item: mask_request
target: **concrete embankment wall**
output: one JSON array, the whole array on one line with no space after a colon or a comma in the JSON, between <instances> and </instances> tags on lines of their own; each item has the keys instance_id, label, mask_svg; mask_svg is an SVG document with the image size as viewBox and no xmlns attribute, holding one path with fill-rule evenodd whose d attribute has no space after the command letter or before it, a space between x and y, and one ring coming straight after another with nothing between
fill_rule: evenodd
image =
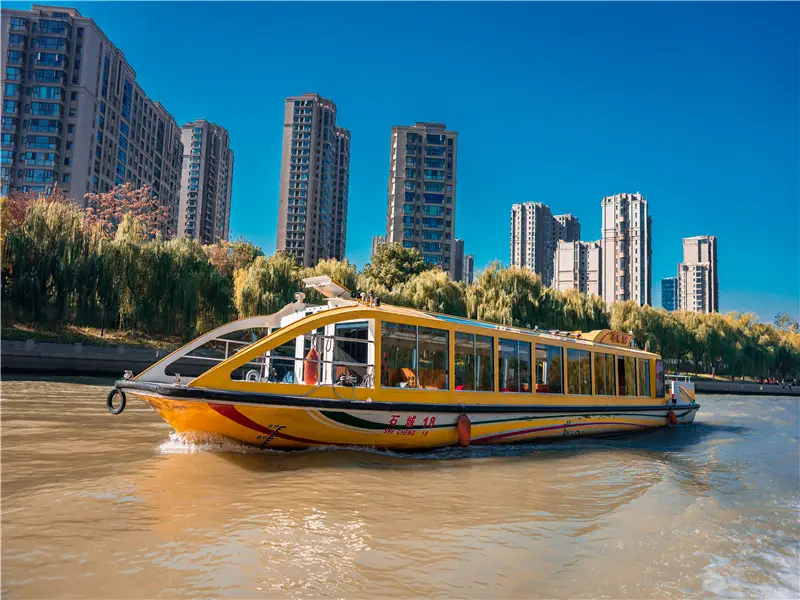
<instances>
[{"instance_id":1,"label":"concrete embankment wall","mask_svg":"<svg viewBox=\"0 0 800 600\"><path fill-rule=\"evenodd\" d=\"M698 380L694 381L696 393L703 394L726 394L753 395L800 396L800 386L785 386L778 384L765 384L711 381Z\"/></svg>"},{"instance_id":2,"label":"concrete embankment wall","mask_svg":"<svg viewBox=\"0 0 800 600\"><path fill-rule=\"evenodd\" d=\"M137 374L167 355L169 351L119 345L120 346L94 346L79 344L61 344L44 342L3 340L0 344L0 367L4 373L26 373L48 375L113 375L121 378L125 370L130 370Z\"/></svg>"}]
</instances>

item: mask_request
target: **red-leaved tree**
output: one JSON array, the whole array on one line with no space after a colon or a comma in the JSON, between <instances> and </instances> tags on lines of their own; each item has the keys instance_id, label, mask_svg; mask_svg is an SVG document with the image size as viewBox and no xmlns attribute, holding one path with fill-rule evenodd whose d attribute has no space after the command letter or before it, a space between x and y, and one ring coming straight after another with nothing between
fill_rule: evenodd
<instances>
[{"instance_id":1,"label":"red-leaved tree","mask_svg":"<svg viewBox=\"0 0 800 600\"><path fill-rule=\"evenodd\" d=\"M137 220L148 238L153 238L162 231L168 215L167 208L162 205L149 186L134 188L129 182L115 187L104 193L84 195L87 201L86 214L86 222L88 226L98 228L110 237L114 235L124 216L129 213Z\"/></svg>"}]
</instances>

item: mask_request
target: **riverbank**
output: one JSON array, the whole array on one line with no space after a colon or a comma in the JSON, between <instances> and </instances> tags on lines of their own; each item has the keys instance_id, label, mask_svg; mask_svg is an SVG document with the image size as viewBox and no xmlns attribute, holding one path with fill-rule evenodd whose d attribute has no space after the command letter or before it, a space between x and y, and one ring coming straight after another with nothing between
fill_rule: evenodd
<instances>
[{"instance_id":1,"label":"riverbank","mask_svg":"<svg viewBox=\"0 0 800 600\"><path fill-rule=\"evenodd\" d=\"M85 345L81 343L66 344L43 342L31 340L24 341L3 339L0 343L0 372L5 373L20 373L44 375L88 375L121 377L127 369L138 374L168 354L171 350L122 345L108 346Z\"/></svg>"},{"instance_id":2,"label":"riverbank","mask_svg":"<svg viewBox=\"0 0 800 600\"><path fill-rule=\"evenodd\" d=\"M745 382L728 382L704 380L694 380L696 394L724 394L747 395L793 396L800 396L800 386L793 386L777 384L764 384Z\"/></svg>"}]
</instances>

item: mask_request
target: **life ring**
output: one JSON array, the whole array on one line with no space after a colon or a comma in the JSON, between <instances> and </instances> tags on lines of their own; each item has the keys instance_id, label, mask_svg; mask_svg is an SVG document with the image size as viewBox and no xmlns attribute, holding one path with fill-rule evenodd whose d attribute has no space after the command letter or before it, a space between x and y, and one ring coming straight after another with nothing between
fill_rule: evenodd
<instances>
[{"instance_id":1,"label":"life ring","mask_svg":"<svg viewBox=\"0 0 800 600\"><path fill-rule=\"evenodd\" d=\"M252 369L248 371L246 375L245 380L249 382L260 382L260 372L254 369Z\"/></svg>"},{"instance_id":2,"label":"life ring","mask_svg":"<svg viewBox=\"0 0 800 600\"><path fill-rule=\"evenodd\" d=\"M125 409L126 405L126 397L125 393L121 390L114 388L108 393L106 402L108 411L114 415L120 414ZM113 402L114 396L119 394L121 401L119 407L115 408Z\"/></svg>"}]
</instances>

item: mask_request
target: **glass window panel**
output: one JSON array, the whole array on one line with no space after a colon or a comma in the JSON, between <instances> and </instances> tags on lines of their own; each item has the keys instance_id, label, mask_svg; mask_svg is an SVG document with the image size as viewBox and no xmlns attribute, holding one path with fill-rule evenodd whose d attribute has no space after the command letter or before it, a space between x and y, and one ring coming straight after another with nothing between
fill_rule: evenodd
<instances>
[{"instance_id":1,"label":"glass window panel","mask_svg":"<svg viewBox=\"0 0 800 600\"><path fill-rule=\"evenodd\" d=\"M418 327L418 346L419 360L418 369L419 387L427 389L448 389L448 336L449 332L432 328Z\"/></svg>"},{"instance_id":2,"label":"glass window panel","mask_svg":"<svg viewBox=\"0 0 800 600\"><path fill-rule=\"evenodd\" d=\"M268 378L269 382L294 383L294 373L296 350L296 337L273 349L269 352L270 358L270 372Z\"/></svg>"},{"instance_id":3,"label":"glass window panel","mask_svg":"<svg viewBox=\"0 0 800 600\"><path fill-rule=\"evenodd\" d=\"M580 394L585 395L592 395L591 369L591 353L588 351L579 350L580 372Z\"/></svg>"},{"instance_id":4,"label":"glass window panel","mask_svg":"<svg viewBox=\"0 0 800 600\"><path fill-rule=\"evenodd\" d=\"M618 379L619 395L636 396L636 386L635 359L632 357L618 357Z\"/></svg>"},{"instance_id":5,"label":"glass window panel","mask_svg":"<svg viewBox=\"0 0 800 600\"><path fill-rule=\"evenodd\" d=\"M664 369L664 365L662 360L656 360L656 398L665 398L665 388Z\"/></svg>"},{"instance_id":6,"label":"glass window panel","mask_svg":"<svg viewBox=\"0 0 800 600\"><path fill-rule=\"evenodd\" d=\"M562 358L562 348L558 346L538 344L536 346L536 389L537 393L552 393L559 394L563 393L562 378L563 365Z\"/></svg>"},{"instance_id":7,"label":"glass window panel","mask_svg":"<svg viewBox=\"0 0 800 600\"><path fill-rule=\"evenodd\" d=\"M494 337L475 335L475 367L477 375L477 382L476 389L480 391L493 391L494 387L494 359L493 355L494 345Z\"/></svg>"},{"instance_id":8,"label":"glass window panel","mask_svg":"<svg viewBox=\"0 0 800 600\"><path fill-rule=\"evenodd\" d=\"M474 335L460 332L455 332L455 389L458 391L463 390L468 391L476 389L475 348Z\"/></svg>"},{"instance_id":9,"label":"glass window panel","mask_svg":"<svg viewBox=\"0 0 800 600\"><path fill-rule=\"evenodd\" d=\"M615 376L615 356L610 354L606 354L605 357L606 383L606 390L607 395L616 395Z\"/></svg>"},{"instance_id":10,"label":"glass window panel","mask_svg":"<svg viewBox=\"0 0 800 600\"><path fill-rule=\"evenodd\" d=\"M637 359L638 375L638 395L648 397L651 395L650 384L650 361L647 359Z\"/></svg>"},{"instance_id":11,"label":"glass window panel","mask_svg":"<svg viewBox=\"0 0 800 600\"><path fill-rule=\"evenodd\" d=\"M568 394L577 395L591 395L591 381L590 352L582 350L572 349L567 349Z\"/></svg>"},{"instance_id":12,"label":"glass window panel","mask_svg":"<svg viewBox=\"0 0 800 600\"><path fill-rule=\"evenodd\" d=\"M606 384L605 359L605 355L600 353L595 353L594 356L595 365L594 372L594 379L595 393L598 395L607 395Z\"/></svg>"},{"instance_id":13,"label":"glass window panel","mask_svg":"<svg viewBox=\"0 0 800 600\"><path fill-rule=\"evenodd\" d=\"M384 322L381 325L381 346L382 362L381 385L388 387L417 387L416 366L416 326Z\"/></svg>"},{"instance_id":14,"label":"glass window panel","mask_svg":"<svg viewBox=\"0 0 800 600\"><path fill-rule=\"evenodd\" d=\"M520 375L519 379L520 383L520 391L528 393L532 392L531 379L531 344L528 342L519 342L519 369Z\"/></svg>"},{"instance_id":15,"label":"glass window panel","mask_svg":"<svg viewBox=\"0 0 800 600\"><path fill-rule=\"evenodd\" d=\"M499 341L499 347L498 351L499 357L499 366L500 392L519 392L519 379L518 342L514 340L501 339Z\"/></svg>"}]
</instances>

